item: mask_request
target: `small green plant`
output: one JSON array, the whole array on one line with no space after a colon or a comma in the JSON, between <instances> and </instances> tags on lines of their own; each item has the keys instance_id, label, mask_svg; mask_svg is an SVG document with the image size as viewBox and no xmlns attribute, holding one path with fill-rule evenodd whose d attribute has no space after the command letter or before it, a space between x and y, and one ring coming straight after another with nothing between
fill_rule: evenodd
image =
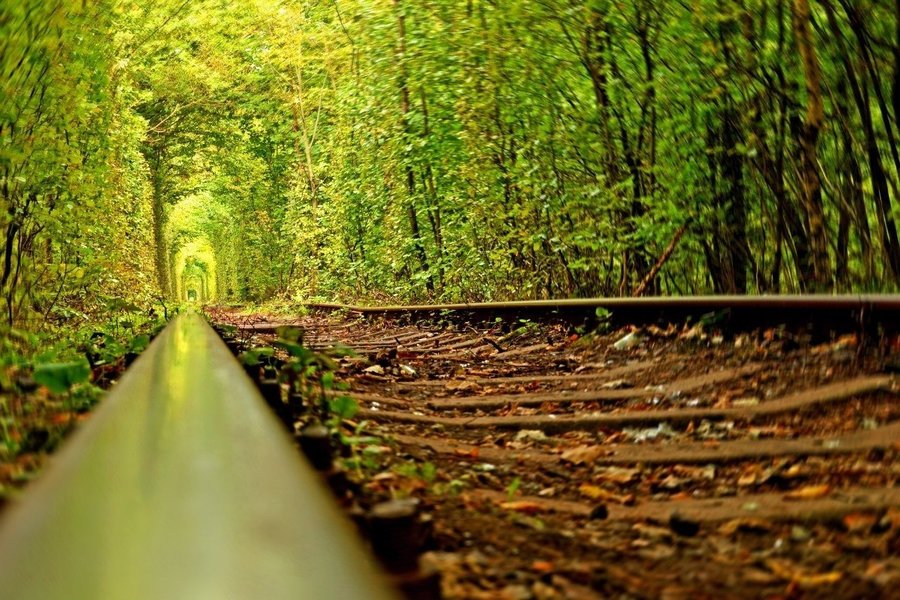
<instances>
[{"instance_id":1,"label":"small green plant","mask_svg":"<svg viewBox=\"0 0 900 600\"><path fill-rule=\"evenodd\" d=\"M354 399L346 395L340 395L328 399L328 406L332 421L336 427L343 421L352 419L359 412L359 405Z\"/></svg>"},{"instance_id":2,"label":"small green plant","mask_svg":"<svg viewBox=\"0 0 900 600\"><path fill-rule=\"evenodd\" d=\"M521 485L521 477L516 476L510 483L506 488L507 497L509 501L512 501L519 489Z\"/></svg>"},{"instance_id":3,"label":"small green plant","mask_svg":"<svg viewBox=\"0 0 900 600\"><path fill-rule=\"evenodd\" d=\"M244 366L257 366L263 364L264 360L273 356L274 354L274 349L269 347L257 347L243 352L239 357L239 359Z\"/></svg>"},{"instance_id":4,"label":"small green plant","mask_svg":"<svg viewBox=\"0 0 900 600\"><path fill-rule=\"evenodd\" d=\"M71 410L77 412L85 412L94 407L103 395L104 391L100 388L89 383L85 383L74 387L66 396L66 406Z\"/></svg>"},{"instance_id":5,"label":"small green plant","mask_svg":"<svg viewBox=\"0 0 900 600\"><path fill-rule=\"evenodd\" d=\"M420 464L411 461L398 464L393 467L394 472L402 476L414 479L418 479L428 484L434 484L437 478L437 468L433 463L427 462Z\"/></svg>"},{"instance_id":6,"label":"small green plant","mask_svg":"<svg viewBox=\"0 0 900 600\"><path fill-rule=\"evenodd\" d=\"M344 461L346 466L355 470L358 476L362 477L362 469L373 470L379 467L377 457L382 452L381 439L370 435L364 435L364 431L370 422L364 420L354 426L352 435L345 435L340 426L340 422L336 425L332 424L337 432L339 441L350 449L351 456Z\"/></svg>"},{"instance_id":7,"label":"small green plant","mask_svg":"<svg viewBox=\"0 0 900 600\"><path fill-rule=\"evenodd\" d=\"M146 334L143 334L132 337L128 344L128 351L135 354L139 354L145 350L150 344L150 336Z\"/></svg>"}]
</instances>

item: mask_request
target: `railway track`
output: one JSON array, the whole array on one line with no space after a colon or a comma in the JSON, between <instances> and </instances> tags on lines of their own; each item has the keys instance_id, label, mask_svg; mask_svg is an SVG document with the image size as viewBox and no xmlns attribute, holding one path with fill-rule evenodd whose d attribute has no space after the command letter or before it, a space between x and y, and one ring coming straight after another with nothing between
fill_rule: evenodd
<instances>
[{"instance_id":1,"label":"railway track","mask_svg":"<svg viewBox=\"0 0 900 600\"><path fill-rule=\"evenodd\" d=\"M333 348L352 349L354 357L341 359L336 375L349 385L349 394L360 408L345 425L366 437L367 464L348 467L358 487L340 498L352 513L394 498L414 497L434 529L421 563L440 574L446 598L761 597L891 598L900 582L900 462L900 415L895 358L896 298L873 303L871 298L805 301L792 306L756 300L730 307L726 299L670 306L660 301L623 305L631 325L618 320L597 334L576 327L595 322L596 306L585 303L552 312L539 305L391 308L383 311L319 305L307 317L285 320L217 314L215 319L230 322L247 347L272 343L280 326L299 327L305 346L324 353ZM294 412L287 422L303 424L310 417ZM710 307L736 319L709 318ZM668 323L666 313L683 320Z\"/></svg>"},{"instance_id":2,"label":"railway track","mask_svg":"<svg viewBox=\"0 0 900 600\"><path fill-rule=\"evenodd\" d=\"M316 474L297 454L249 381L212 330L198 314L179 315L129 369L95 413L53 458L46 471L14 505L5 509L0 527L0 600L113 600L226 598L241 599L395 598L394 594L335 507Z\"/></svg>"},{"instance_id":3,"label":"railway track","mask_svg":"<svg viewBox=\"0 0 900 600\"><path fill-rule=\"evenodd\" d=\"M297 598L388 598L398 588L406 598L865 598L894 597L900 578L900 409L898 397L900 298L871 296L834 298L616 300L371 309L314 305L306 316L287 319L210 309L210 316L257 390L197 315L179 316L140 358L42 477L0 523L0 598ZM341 506L363 536L352 536L333 505ZM294 440L294 448L263 406L266 402ZM372 567L371 553L381 562L381 576Z\"/></svg>"}]
</instances>

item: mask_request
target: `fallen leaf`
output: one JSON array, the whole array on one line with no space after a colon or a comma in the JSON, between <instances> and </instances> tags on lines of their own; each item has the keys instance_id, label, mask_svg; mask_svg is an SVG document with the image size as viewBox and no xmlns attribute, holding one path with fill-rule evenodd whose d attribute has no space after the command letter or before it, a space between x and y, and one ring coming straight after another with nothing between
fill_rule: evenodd
<instances>
[{"instance_id":1,"label":"fallen leaf","mask_svg":"<svg viewBox=\"0 0 900 600\"><path fill-rule=\"evenodd\" d=\"M450 380L446 385L446 389L454 391L467 391L476 390L481 387L477 382L466 380Z\"/></svg>"},{"instance_id":2,"label":"fallen leaf","mask_svg":"<svg viewBox=\"0 0 900 600\"><path fill-rule=\"evenodd\" d=\"M596 445L592 446L583 445L564 451L561 455L561 459L575 465L586 464L593 462L599 457L604 455L606 451L603 446Z\"/></svg>"},{"instance_id":3,"label":"fallen leaf","mask_svg":"<svg viewBox=\"0 0 900 600\"><path fill-rule=\"evenodd\" d=\"M579 488L579 492L586 497L596 500L601 500L626 505L631 505L635 503L635 497L633 494L621 495L608 491L598 486L587 484L582 484Z\"/></svg>"},{"instance_id":4,"label":"fallen leaf","mask_svg":"<svg viewBox=\"0 0 900 600\"><path fill-rule=\"evenodd\" d=\"M818 587L825 585L832 585L843 579L843 573L839 571L831 571L831 572L812 574L800 574L793 580L803 589L808 589Z\"/></svg>"},{"instance_id":5,"label":"fallen leaf","mask_svg":"<svg viewBox=\"0 0 900 600\"><path fill-rule=\"evenodd\" d=\"M522 500L518 501L503 502L499 505L501 509L528 514L535 514L544 511L545 507L538 503L531 501Z\"/></svg>"},{"instance_id":6,"label":"fallen leaf","mask_svg":"<svg viewBox=\"0 0 900 600\"><path fill-rule=\"evenodd\" d=\"M621 485L625 485L633 482L639 477L640 471L639 469L624 468L618 467L609 467L597 474L597 480L612 482Z\"/></svg>"},{"instance_id":7,"label":"fallen leaf","mask_svg":"<svg viewBox=\"0 0 900 600\"><path fill-rule=\"evenodd\" d=\"M783 559L770 558L765 561L765 564L769 569L773 573L782 579L789 581L804 589L808 589L836 583L842 579L843 573L839 571L834 571L819 573L811 573L800 568L789 560Z\"/></svg>"},{"instance_id":8,"label":"fallen leaf","mask_svg":"<svg viewBox=\"0 0 900 600\"><path fill-rule=\"evenodd\" d=\"M876 523L877 519L875 515L864 513L851 513L844 516L843 521L844 526L849 532L854 533L869 529Z\"/></svg>"},{"instance_id":9,"label":"fallen leaf","mask_svg":"<svg viewBox=\"0 0 900 600\"><path fill-rule=\"evenodd\" d=\"M827 484L823 484L821 485L806 486L787 493L783 498L787 500L807 500L820 498L828 495L831 491L831 486Z\"/></svg>"},{"instance_id":10,"label":"fallen leaf","mask_svg":"<svg viewBox=\"0 0 900 600\"><path fill-rule=\"evenodd\" d=\"M725 523L718 528L718 532L723 535L729 536L734 534L739 531L744 532L767 532L771 530L771 523L760 519L746 518L737 518Z\"/></svg>"},{"instance_id":11,"label":"fallen leaf","mask_svg":"<svg viewBox=\"0 0 900 600\"><path fill-rule=\"evenodd\" d=\"M542 573L547 573L553 571L553 565L551 562L542 560L537 560L532 563L531 568L533 570Z\"/></svg>"},{"instance_id":12,"label":"fallen leaf","mask_svg":"<svg viewBox=\"0 0 900 600\"><path fill-rule=\"evenodd\" d=\"M746 487L754 485L757 483L760 475L759 468L754 466L744 471L738 479L737 484L740 487Z\"/></svg>"},{"instance_id":13,"label":"fallen leaf","mask_svg":"<svg viewBox=\"0 0 900 600\"><path fill-rule=\"evenodd\" d=\"M609 493L601 488L590 484L583 484L579 486L579 492L583 495L590 498L594 499L598 499L603 498Z\"/></svg>"},{"instance_id":14,"label":"fallen leaf","mask_svg":"<svg viewBox=\"0 0 900 600\"><path fill-rule=\"evenodd\" d=\"M454 455L466 458L477 459L479 455L479 448L474 446L471 450L467 450L460 448L454 450Z\"/></svg>"}]
</instances>

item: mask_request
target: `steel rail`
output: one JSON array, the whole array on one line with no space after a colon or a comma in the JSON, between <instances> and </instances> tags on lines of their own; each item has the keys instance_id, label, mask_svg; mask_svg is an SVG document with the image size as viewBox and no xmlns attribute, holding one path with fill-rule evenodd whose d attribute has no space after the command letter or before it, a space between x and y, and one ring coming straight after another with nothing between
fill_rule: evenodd
<instances>
[{"instance_id":1,"label":"steel rail","mask_svg":"<svg viewBox=\"0 0 900 600\"><path fill-rule=\"evenodd\" d=\"M408 314L431 316L453 313L476 318L482 315L524 317L535 319L555 318L596 320L596 309L607 309L615 322L628 323L652 322L659 320L677 320L721 311L723 319L735 325L748 326L787 323L808 323L813 319L831 324L836 328L858 327L862 321L895 329L900 325L900 295L887 294L831 295L806 295L739 296L723 295L679 297L606 298L416 305L360 306L326 303L309 303L307 308L325 310L343 310L364 315L394 316Z\"/></svg>"},{"instance_id":2,"label":"steel rail","mask_svg":"<svg viewBox=\"0 0 900 600\"><path fill-rule=\"evenodd\" d=\"M126 373L88 421L53 459L47 470L6 513L0 527L0 598L23 600L193 600L395 598L315 472L303 460L221 340L198 314L188 314L177 317Z\"/></svg>"}]
</instances>

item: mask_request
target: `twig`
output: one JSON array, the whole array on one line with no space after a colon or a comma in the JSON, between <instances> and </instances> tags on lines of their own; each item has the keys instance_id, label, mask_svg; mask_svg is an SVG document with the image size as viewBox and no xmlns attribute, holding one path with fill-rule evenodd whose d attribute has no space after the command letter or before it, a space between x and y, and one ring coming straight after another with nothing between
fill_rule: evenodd
<instances>
[{"instance_id":1,"label":"twig","mask_svg":"<svg viewBox=\"0 0 900 600\"><path fill-rule=\"evenodd\" d=\"M634 291L632 295L636 297L642 296L668 260L674 252L677 245L680 240L686 232L692 220L688 219L679 229L675 234L667 247L656 263L638 287Z\"/></svg>"}]
</instances>

